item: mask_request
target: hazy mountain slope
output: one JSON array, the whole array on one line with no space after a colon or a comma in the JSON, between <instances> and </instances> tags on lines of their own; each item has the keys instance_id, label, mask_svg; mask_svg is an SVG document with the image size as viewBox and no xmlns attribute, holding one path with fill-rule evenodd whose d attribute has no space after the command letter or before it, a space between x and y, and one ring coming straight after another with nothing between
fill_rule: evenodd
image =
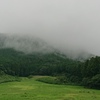
<instances>
[{"instance_id":1,"label":"hazy mountain slope","mask_svg":"<svg viewBox=\"0 0 100 100\"><path fill-rule=\"evenodd\" d=\"M23 51L21 52L27 53L40 52L45 53L54 51L54 49L45 42L42 40L41 39L29 36L10 35L7 36L7 35L0 34L0 48L12 48L18 51Z\"/></svg>"},{"instance_id":2,"label":"hazy mountain slope","mask_svg":"<svg viewBox=\"0 0 100 100\"><path fill-rule=\"evenodd\" d=\"M5 35L1 35L0 38L0 44L1 42L0 49L0 69L6 73L11 75L26 76L31 75L29 74L40 75L51 75L61 73L65 73L65 72L67 68L65 67L71 67L76 66L78 62L70 59L65 55L59 51L60 50L55 49L47 44L47 43L40 39L32 37L26 37L12 35L9 36Z\"/></svg>"},{"instance_id":3,"label":"hazy mountain slope","mask_svg":"<svg viewBox=\"0 0 100 100\"><path fill-rule=\"evenodd\" d=\"M0 72L2 72L10 75L19 76L39 75L48 75L61 76L60 79L60 80L62 83L66 81L65 80L70 83L70 82L80 84L83 82L82 84L87 86L89 87L90 85L88 86L88 82L90 82L89 80L91 80L92 84L91 87L95 88L99 88L98 84L100 79L100 74L99 76L100 70L100 69L98 65L100 61L100 57L92 58L83 63L78 60L84 61L86 58L90 58L91 56L91 55L85 52L78 52L79 55L76 57L77 54L75 55L72 53L66 56L64 53L48 45L47 43L40 39L31 37L14 36L0 35ZM84 79L88 78L88 75L90 75L89 78L91 75L91 79L90 77L88 81ZM95 77L98 82L96 85L94 79Z\"/></svg>"},{"instance_id":4,"label":"hazy mountain slope","mask_svg":"<svg viewBox=\"0 0 100 100\"><path fill-rule=\"evenodd\" d=\"M25 54L21 52L18 52L13 49L0 49L0 69L6 73L11 75L26 76L31 74L38 75L50 75L58 73L64 73L67 66L68 67L72 67L77 65L77 61L72 61L74 60L69 59L64 56L60 54L54 53L45 53L47 54L39 53L29 54Z\"/></svg>"},{"instance_id":5,"label":"hazy mountain slope","mask_svg":"<svg viewBox=\"0 0 100 100\"><path fill-rule=\"evenodd\" d=\"M92 57L93 55L86 52L80 51L67 51L67 50L64 52L60 50L55 48L44 41L42 39L31 36L21 35L12 35L0 34L0 48L13 48L14 50L24 52L25 54L40 53L59 53L64 55L71 59L74 59L82 61L86 59L88 59Z\"/></svg>"}]
</instances>

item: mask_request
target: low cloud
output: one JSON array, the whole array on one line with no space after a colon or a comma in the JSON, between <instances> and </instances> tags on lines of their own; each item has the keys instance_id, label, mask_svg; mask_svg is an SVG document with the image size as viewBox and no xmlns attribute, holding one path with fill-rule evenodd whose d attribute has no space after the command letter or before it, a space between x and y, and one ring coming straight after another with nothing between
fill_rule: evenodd
<instances>
[{"instance_id":1,"label":"low cloud","mask_svg":"<svg viewBox=\"0 0 100 100\"><path fill-rule=\"evenodd\" d=\"M0 3L0 33L12 34L16 34L20 35L21 34L22 36L27 35L31 37L31 36L35 36L42 39L53 46L54 47L59 49L63 51L64 52L72 50L73 51L78 51L83 50L81 51L86 51L93 54L98 55L100 56L100 47L99 45L100 41L99 36L100 38L100 12L99 14L100 6L100 0L8 0L1 0ZM14 44L15 42L17 46L17 40L12 40L15 41L14 43L8 42L9 45L16 45ZM28 43L23 43L23 45L27 44ZM33 47L29 47L27 48L31 48Z\"/></svg>"}]
</instances>

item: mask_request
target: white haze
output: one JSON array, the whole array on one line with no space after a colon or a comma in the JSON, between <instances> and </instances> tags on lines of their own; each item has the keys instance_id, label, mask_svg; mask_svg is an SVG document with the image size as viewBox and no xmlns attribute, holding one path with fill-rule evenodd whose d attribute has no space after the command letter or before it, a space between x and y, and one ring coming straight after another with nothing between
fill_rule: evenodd
<instances>
[{"instance_id":1,"label":"white haze","mask_svg":"<svg viewBox=\"0 0 100 100\"><path fill-rule=\"evenodd\" d=\"M93 54L100 55L100 45L99 47L100 39L100 0L0 0L0 33L13 34L18 34L31 36L35 36L45 40L46 41L50 44L54 46L52 47L58 48L64 52L66 52L70 50L77 52L83 50L81 51L86 51ZM16 45L14 44L12 42L12 45ZM11 44L11 43L9 44L10 46Z\"/></svg>"},{"instance_id":2,"label":"white haze","mask_svg":"<svg viewBox=\"0 0 100 100\"><path fill-rule=\"evenodd\" d=\"M36 53L44 53L42 54L47 53L55 52L56 49L55 49L51 46L41 39L36 37L35 35L35 37L26 35L22 36L24 35L14 35L16 34L13 35L9 34L11 35L4 34L0 34L0 49L5 48L12 48L18 51L19 51L23 52L27 54Z\"/></svg>"}]
</instances>

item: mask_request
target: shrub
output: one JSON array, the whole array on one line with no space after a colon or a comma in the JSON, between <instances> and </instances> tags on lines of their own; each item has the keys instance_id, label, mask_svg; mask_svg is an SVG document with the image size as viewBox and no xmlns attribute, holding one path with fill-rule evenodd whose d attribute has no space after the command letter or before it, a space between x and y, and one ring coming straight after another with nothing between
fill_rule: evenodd
<instances>
[{"instance_id":1,"label":"shrub","mask_svg":"<svg viewBox=\"0 0 100 100\"><path fill-rule=\"evenodd\" d=\"M98 74L94 76L91 78L90 84L90 88L93 88L100 89L100 74Z\"/></svg>"}]
</instances>

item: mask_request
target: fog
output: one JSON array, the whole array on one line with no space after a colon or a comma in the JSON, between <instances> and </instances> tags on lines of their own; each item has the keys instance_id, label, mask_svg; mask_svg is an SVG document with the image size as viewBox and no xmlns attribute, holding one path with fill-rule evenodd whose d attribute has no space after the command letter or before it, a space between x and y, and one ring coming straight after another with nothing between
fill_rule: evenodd
<instances>
[{"instance_id":1,"label":"fog","mask_svg":"<svg viewBox=\"0 0 100 100\"><path fill-rule=\"evenodd\" d=\"M70 51L71 50L76 52L81 50L84 51L100 56L100 45L99 47L100 39L100 0L0 0L0 33L7 34L16 34L24 36L25 35L36 37L38 37L44 40L50 44L54 47L59 49L64 52Z\"/></svg>"},{"instance_id":2,"label":"fog","mask_svg":"<svg viewBox=\"0 0 100 100\"><path fill-rule=\"evenodd\" d=\"M8 48L12 48L17 51L20 51L26 54L39 53L45 54L50 53L54 52L53 53L56 51L57 52L61 52L61 51L55 48L52 47L54 46L52 46L48 43L41 39L36 37L35 35L35 37L31 35L32 36L28 35L23 34L25 35L21 35L17 34L19 35L13 34L8 35L6 34L0 34L0 49Z\"/></svg>"}]
</instances>

